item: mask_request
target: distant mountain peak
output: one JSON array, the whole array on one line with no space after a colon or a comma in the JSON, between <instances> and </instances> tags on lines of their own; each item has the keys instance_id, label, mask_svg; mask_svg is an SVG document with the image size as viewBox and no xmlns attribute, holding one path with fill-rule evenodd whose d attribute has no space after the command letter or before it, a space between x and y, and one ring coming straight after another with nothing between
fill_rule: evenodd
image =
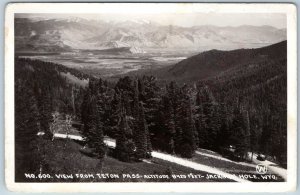
<instances>
[{"instance_id":1,"label":"distant mountain peak","mask_svg":"<svg viewBox=\"0 0 300 195\"><path fill-rule=\"evenodd\" d=\"M40 17L34 20L16 18L16 49L25 49L29 45L40 50L46 49L44 45L53 46L57 46L59 42L63 43L68 47L75 49L107 49L107 43L114 43L123 47L136 47L145 51L155 49L179 50L200 51L216 48L223 50L228 50L240 48L256 48L281 41L286 39L286 31L267 26L258 27L246 25L238 27L220 27L209 25L203 26L185 27L160 25L147 20L139 19L114 22L109 22L93 19L89 20L78 17L67 17L67 18L42 20ZM32 32L36 32L36 39L30 39ZM112 48L119 47L114 45Z\"/></svg>"}]
</instances>

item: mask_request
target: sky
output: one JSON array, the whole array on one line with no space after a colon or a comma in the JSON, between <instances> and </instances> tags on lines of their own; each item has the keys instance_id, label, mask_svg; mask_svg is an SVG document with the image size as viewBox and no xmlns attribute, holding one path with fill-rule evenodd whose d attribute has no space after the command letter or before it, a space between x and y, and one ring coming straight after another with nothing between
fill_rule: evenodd
<instances>
[{"instance_id":1,"label":"sky","mask_svg":"<svg viewBox=\"0 0 300 195\"><path fill-rule=\"evenodd\" d=\"M116 13L94 14L75 14L69 13L71 14L17 14L16 17L36 17L55 18L59 19L66 18L78 17L80 18L97 20L112 21L119 22L117 21L136 20L143 20L150 21L164 25L173 25L186 27L206 25L223 26L236 26L247 25L260 26L267 25L272 26L278 28L286 28L286 15L278 13L164 13L166 14L158 13Z\"/></svg>"}]
</instances>

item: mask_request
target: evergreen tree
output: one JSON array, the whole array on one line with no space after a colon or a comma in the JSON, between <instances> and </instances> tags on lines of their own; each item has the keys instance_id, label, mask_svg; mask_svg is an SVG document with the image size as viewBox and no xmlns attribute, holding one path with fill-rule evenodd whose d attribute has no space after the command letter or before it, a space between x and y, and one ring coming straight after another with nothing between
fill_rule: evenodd
<instances>
[{"instance_id":1,"label":"evergreen tree","mask_svg":"<svg viewBox=\"0 0 300 195\"><path fill-rule=\"evenodd\" d=\"M89 121L91 120L90 115L91 111L91 107L90 103L91 99L91 92L90 88L88 88L85 93L81 108L81 120L84 126L83 131L84 132L82 132L84 136L87 136L88 132L91 127L88 125L90 124Z\"/></svg>"},{"instance_id":2,"label":"evergreen tree","mask_svg":"<svg viewBox=\"0 0 300 195\"><path fill-rule=\"evenodd\" d=\"M140 92L139 96L139 100L143 102L144 103L145 115L149 130L149 132L154 132L161 124L160 125L160 120L158 117L159 113L159 109L161 98L161 92L159 87L157 86L155 77L151 76L143 76L143 78L139 80L139 90Z\"/></svg>"},{"instance_id":3,"label":"evergreen tree","mask_svg":"<svg viewBox=\"0 0 300 195\"><path fill-rule=\"evenodd\" d=\"M145 158L149 156L149 150L150 148L147 136L148 130L147 125L145 119L144 108L142 103L139 103L139 112L138 125L138 129L136 129L135 139L136 149L136 155L138 159L140 159Z\"/></svg>"},{"instance_id":4,"label":"evergreen tree","mask_svg":"<svg viewBox=\"0 0 300 195\"><path fill-rule=\"evenodd\" d=\"M164 124L164 128L166 131L166 135L163 137L166 137L166 144L167 142L166 148L164 148L167 152L172 154L175 153L175 145L174 141L175 137L174 137L176 132L175 131L175 127L174 114L173 105L172 105L169 97L164 97L163 100L163 104L164 104L163 108L164 112L163 114ZM164 140L163 141L165 144Z\"/></svg>"},{"instance_id":5,"label":"evergreen tree","mask_svg":"<svg viewBox=\"0 0 300 195\"><path fill-rule=\"evenodd\" d=\"M137 119L138 123L138 127L136 130L136 140L135 140L137 148L137 157L140 158L144 158L146 157L147 147L147 141L146 132L147 128L145 118L144 112L144 108L142 103L139 103L139 114Z\"/></svg>"},{"instance_id":6,"label":"evergreen tree","mask_svg":"<svg viewBox=\"0 0 300 195\"><path fill-rule=\"evenodd\" d=\"M248 155L248 151L249 153L252 147L251 146L251 139L250 122L249 113L248 111L244 111L244 130L245 136L244 140L245 150L245 154L244 158L247 159Z\"/></svg>"},{"instance_id":7,"label":"evergreen tree","mask_svg":"<svg viewBox=\"0 0 300 195\"><path fill-rule=\"evenodd\" d=\"M139 115L139 90L138 86L138 82L137 78L134 82L134 92L133 107L133 117L137 119Z\"/></svg>"},{"instance_id":8,"label":"evergreen tree","mask_svg":"<svg viewBox=\"0 0 300 195\"><path fill-rule=\"evenodd\" d=\"M229 140L230 134L229 127L228 116L227 107L225 103L220 103L220 109L219 113L220 121L220 127L218 136L217 141L217 142L220 147L228 147L229 143L230 144Z\"/></svg>"},{"instance_id":9,"label":"evergreen tree","mask_svg":"<svg viewBox=\"0 0 300 195\"><path fill-rule=\"evenodd\" d=\"M101 111L103 101L100 100L102 99L97 99L98 90L97 89L94 82L90 82L89 88L85 97L83 104L84 107L82 115L82 121L84 125L84 135L86 138L88 144L94 151L98 158L102 158L105 154L105 145L103 141L103 123L101 117L103 114L102 109Z\"/></svg>"},{"instance_id":10,"label":"evergreen tree","mask_svg":"<svg viewBox=\"0 0 300 195\"><path fill-rule=\"evenodd\" d=\"M52 115L51 100L49 96L51 94L50 91L51 90L42 90L42 91L39 97L40 103L39 105L40 121L41 130L45 133L45 138L49 139L53 136L51 132L50 131L50 124L52 121Z\"/></svg>"},{"instance_id":11,"label":"evergreen tree","mask_svg":"<svg viewBox=\"0 0 300 195\"><path fill-rule=\"evenodd\" d=\"M233 133L232 134L230 139L232 144L236 147L236 149L235 153L241 158L243 158L245 155L246 150L247 152L246 141L245 126L245 122L243 114L242 114L238 108L235 108L234 117L232 124Z\"/></svg>"},{"instance_id":12,"label":"evergreen tree","mask_svg":"<svg viewBox=\"0 0 300 195\"><path fill-rule=\"evenodd\" d=\"M195 131L196 131L194 123L190 96L189 89L187 86L183 86L183 87L180 91L180 101L181 103L179 107L180 112L178 113L181 117L181 122L180 120L182 132L182 145L183 143L181 150L179 150L179 154L184 157L191 158L194 152L194 151L197 147L197 142L195 138Z\"/></svg>"},{"instance_id":13,"label":"evergreen tree","mask_svg":"<svg viewBox=\"0 0 300 195\"><path fill-rule=\"evenodd\" d=\"M115 151L116 155L117 158L122 161L129 162L133 160L134 159L134 155L135 147L134 143L132 139L133 135L132 136L132 131L129 126L127 120L126 116L125 109L123 108L121 113L120 114L118 134L116 141L116 147Z\"/></svg>"},{"instance_id":14,"label":"evergreen tree","mask_svg":"<svg viewBox=\"0 0 300 195\"><path fill-rule=\"evenodd\" d=\"M198 91L196 97L196 111L195 115L196 119L195 123L196 129L198 133L198 146L202 148L205 148L208 144L207 142L208 138L206 122L206 118L203 112L203 99L200 93L200 91Z\"/></svg>"},{"instance_id":15,"label":"evergreen tree","mask_svg":"<svg viewBox=\"0 0 300 195\"><path fill-rule=\"evenodd\" d=\"M217 147L217 139L219 131L220 126L219 115L217 105L214 97L208 86L205 86L201 88L197 98L199 103L198 104L201 102L200 108L198 110L199 113L198 126L201 126L201 132L198 134L200 135L199 142L204 148L213 149L214 151Z\"/></svg>"},{"instance_id":16,"label":"evergreen tree","mask_svg":"<svg viewBox=\"0 0 300 195\"><path fill-rule=\"evenodd\" d=\"M37 138L37 133L39 132L38 109L37 102L35 98L34 94L29 82L25 82L20 80L15 82L15 146L15 162L16 172L15 177L16 181L23 181L26 179L24 173L34 173L38 174L40 169L41 157L38 150L39 147Z\"/></svg>"}]
</instances>

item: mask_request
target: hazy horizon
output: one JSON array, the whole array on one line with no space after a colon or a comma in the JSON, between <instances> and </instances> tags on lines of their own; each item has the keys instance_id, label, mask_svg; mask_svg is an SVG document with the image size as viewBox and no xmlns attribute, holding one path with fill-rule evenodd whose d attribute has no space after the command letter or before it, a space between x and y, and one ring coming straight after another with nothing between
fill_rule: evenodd
<instances>
[{"instance_id":1,"label":"hazy horizon","mask_svg":"<svg viewBox=\"0 0 300 195\"><path fill-rule=\"evenodd\" d=\"M32 18L55 19L63 19L78 18L97 21L113 22L117 23L120 22L131 21L142 22L140 21L155 23L162 25L171 25L183 27L204 26L232 27L245 26L270 26L279 29L286 29L286 14L262 13L257 13L253 14L245 13L215 14L217 13L181 13L151 14L116 14L112 13L104 14L49 14L40 13L36 14L26 13L24 14L15 14L15 18Z\"/></svg>"}]
</instances>

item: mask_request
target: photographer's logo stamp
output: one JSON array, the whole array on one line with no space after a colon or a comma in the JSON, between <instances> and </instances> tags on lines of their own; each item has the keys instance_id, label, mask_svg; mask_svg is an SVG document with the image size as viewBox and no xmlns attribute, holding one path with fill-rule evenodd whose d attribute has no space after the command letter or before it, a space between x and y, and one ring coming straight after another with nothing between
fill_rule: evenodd
<instances>
[{"instance_id":1,"label":"photographer's logo stamp","mask_svg":"<svg viewBox=\"0 0 300 195\"><path fill-rule=\"evenodd\" d=\"M266 165L260 164L259 163L256 167L256 169L257 173L262 174L263 174L267 173L267 169L268 170Z\"/></svg>"}]
</instances>

